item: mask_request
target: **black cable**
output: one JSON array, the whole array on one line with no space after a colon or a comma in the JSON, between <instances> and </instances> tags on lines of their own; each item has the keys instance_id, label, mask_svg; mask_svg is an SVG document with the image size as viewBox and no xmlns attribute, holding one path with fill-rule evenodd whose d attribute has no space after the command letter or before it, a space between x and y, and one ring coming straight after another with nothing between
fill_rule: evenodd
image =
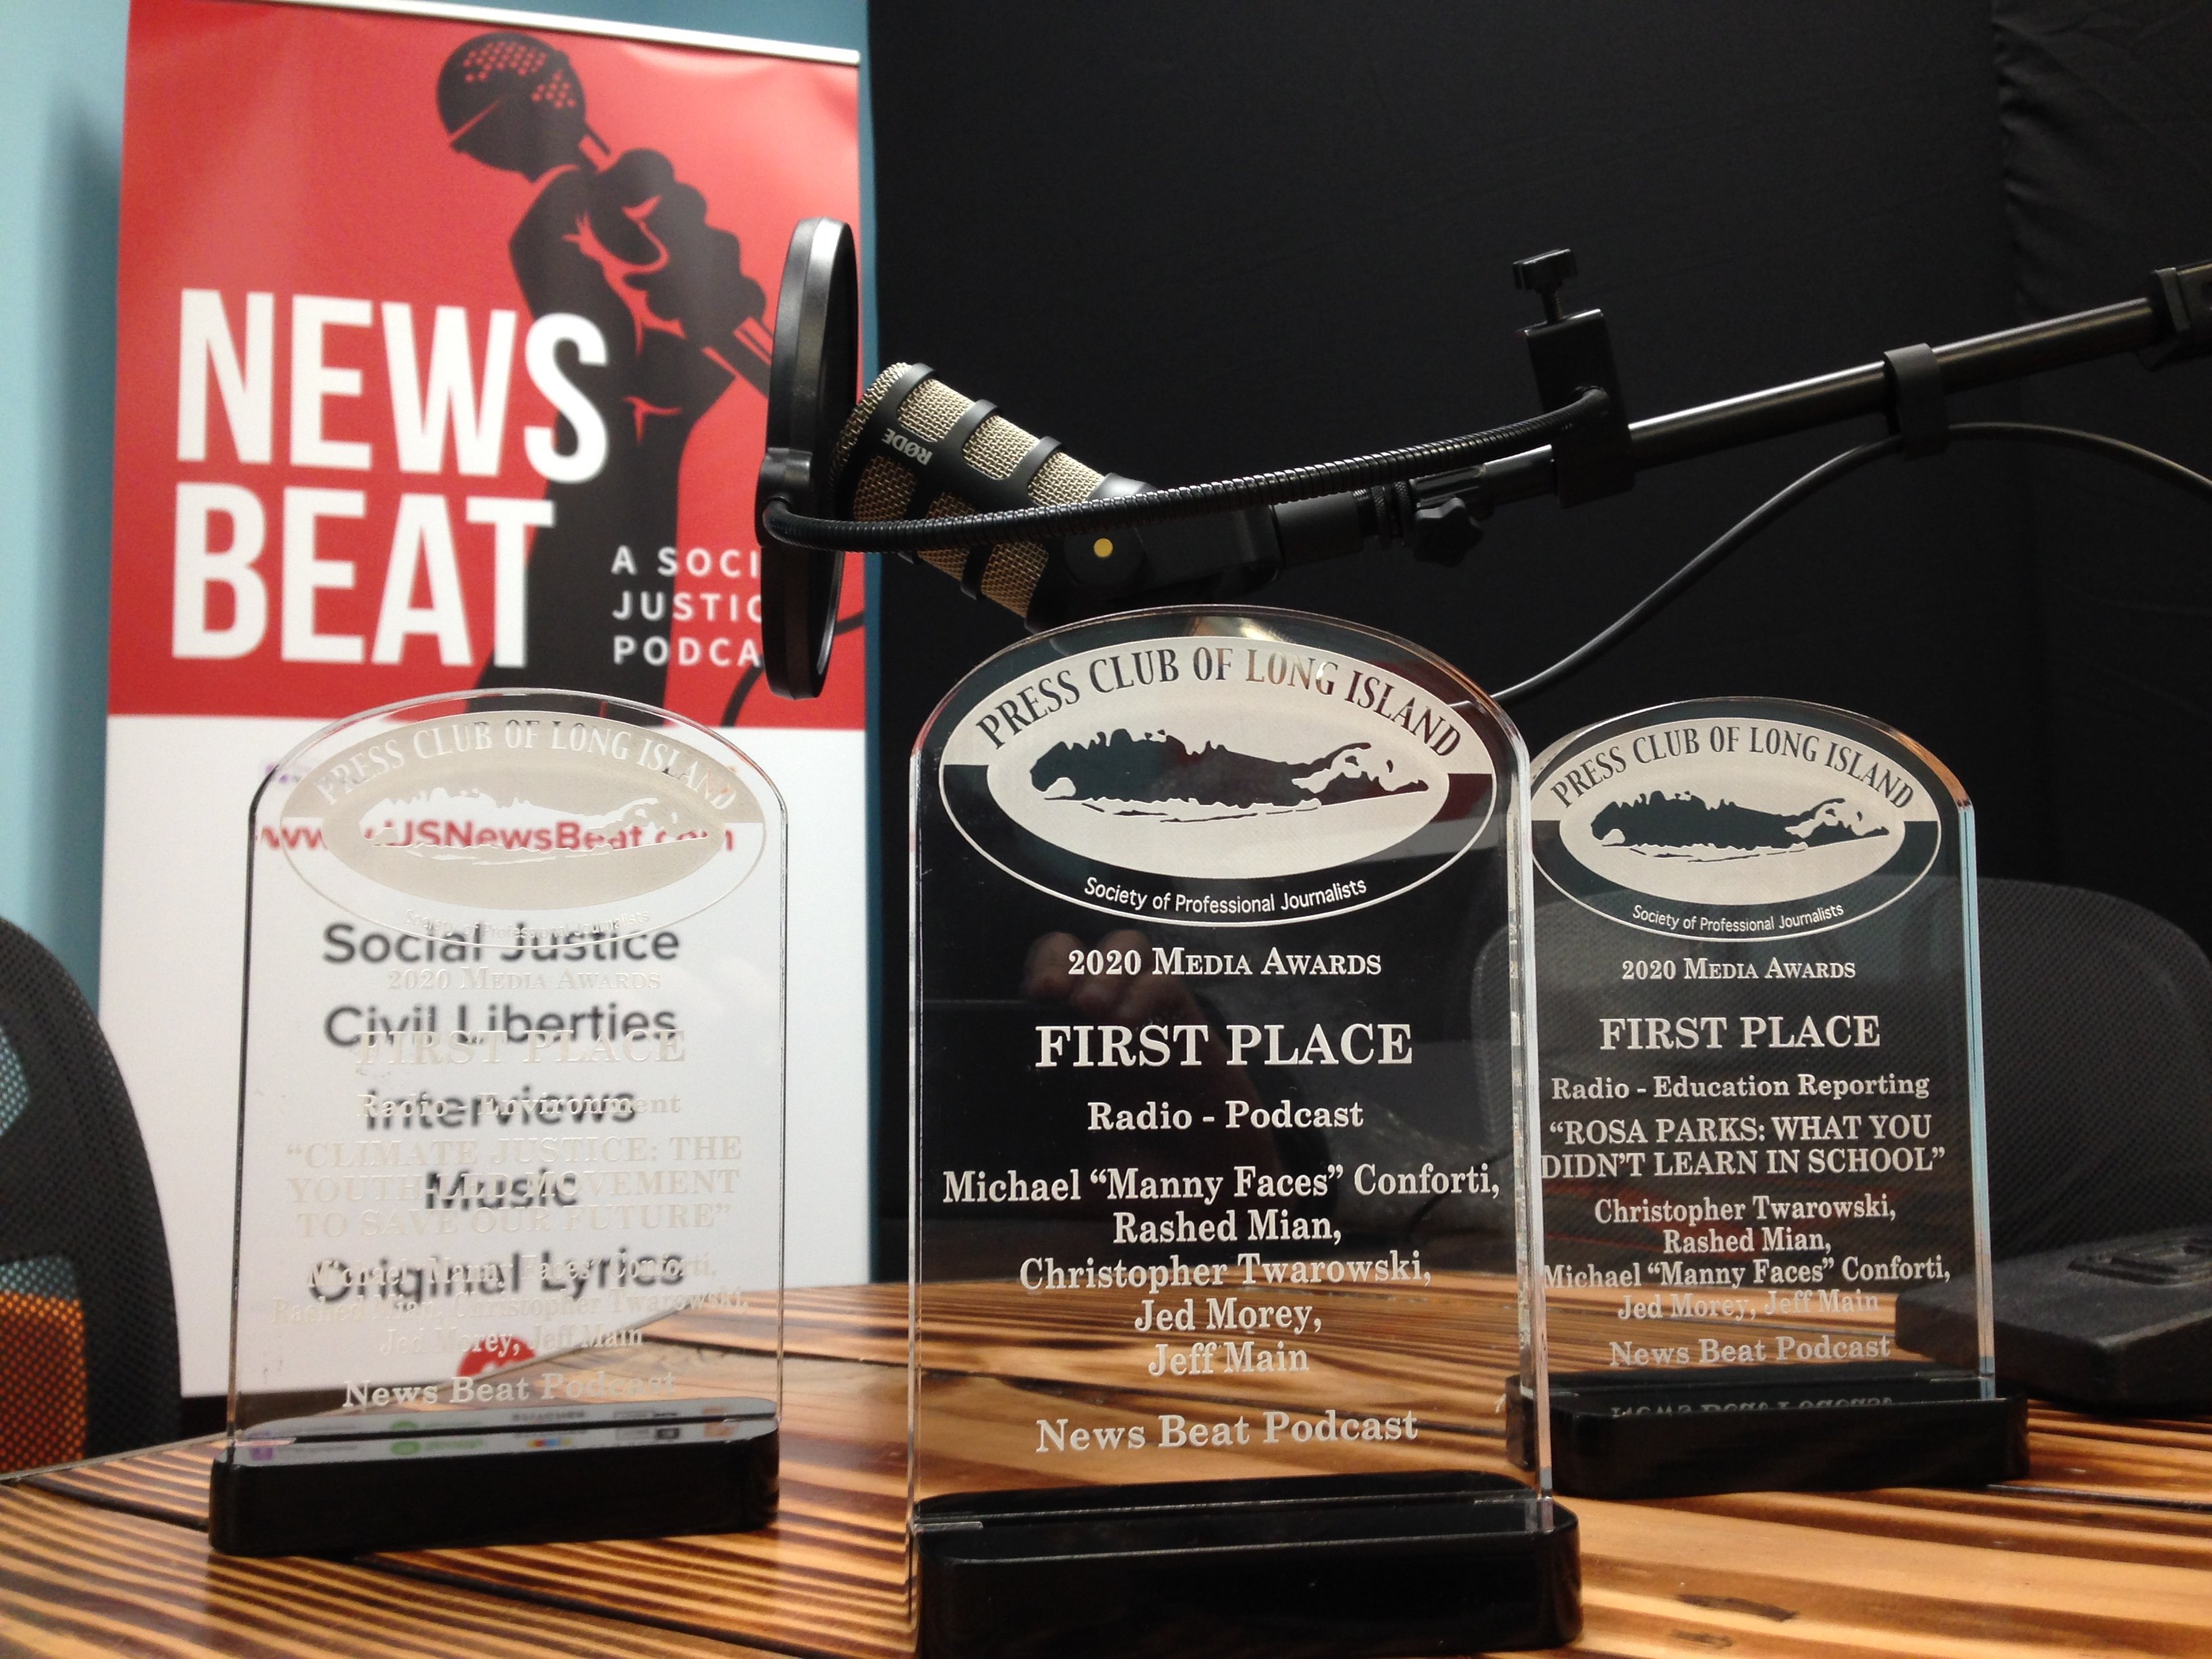
<instances>
[{"instance_id":1,"label":"black cable","mask_svg":"<svg viewBox=\"0 0 2212 1659\"><path fill-rule=\"evenodd\" d=\"M1648 620L1704 574L1785 513L1827 486L1873 461L1899 452L1905 440L1894 434L1844 451L1799 477L1740 520L1602 631L1543 671L1492 695L1502 704L1539 692L1592 661ZM2072 428L2018 422L1972 422L1952 425L1948 435L1954 439L2040 442L2099 455L2131 465L2154 477L2212 501L2212 480L2154 452L2103 435Z\"/></svg>"},{"instance_id":2,"label":"black cable","mask_svg":"<svg viewBox=\"0 0 2212 1659\"><path fill-rule=\"evenodd\" d=\"M769 501L761 515L770 535L793 545L860 552L896 551L1024 539L1273 505L1448 471L1494 453L1532 446L1582 419L1602 415L1610 403L1607 392L1593 386L1561 408L1523 421L1455 438L1328 463L1099 500L943 518L866 520L812 518L795 514L779 499Z\"/></svg>"},{"instance_id":3,"label":"black cable","mask_svg":"<svg viewBox=\"0 0 2212 1659\"><path fill-rule=\"evenodd\" d=\"M1783 514L1834 481L1902 447L1903 439L1894 436L1863 444L1834 456L1798 478L1740 520L1598 635L1541 672L1492 695L1501 703L1534 694L1589 663L1644 623L1701 575Z\"/></svg>"},{"instance_id":4,"label":"black cable","mask_svg":"<svg viewBox=\"0 0 2212 1659\"><path fill-rule=\"evenodd\" d=\"M2031 422L1961 422L1948 428L1953 438L2039 441L2100 455L2132 465L2149 476L2212 501L2212 479L2158 453L2109 436L2077 429Z\"/></svg>"}]
</instances>

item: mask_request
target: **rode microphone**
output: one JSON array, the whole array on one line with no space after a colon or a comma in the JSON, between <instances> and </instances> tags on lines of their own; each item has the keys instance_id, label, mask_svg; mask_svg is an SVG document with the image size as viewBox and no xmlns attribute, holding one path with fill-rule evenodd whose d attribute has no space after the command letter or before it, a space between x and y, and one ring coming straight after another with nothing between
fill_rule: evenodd
<instances>
[{"instance_id":1,"label":"rode microphone","mask_svg":"<svg viewBox=\"0 0 2212 1659\"><path fill-rule=\"evenodd\" d=\"M1038 437L1000 414L989 401L970 398L938 378L927 364L894 363L876 376L843 425L830 450L824 483L831 516L860 523L905 520L944 520L1121 499L1152 491L1143 481L1093 469L1048 437ZM1054 533L1046 528L969 545L955 542L899 550L956 580L970 596L996 603L1037 629L1126 604L1139 592L1151 603L1183 597L1226 598L1269 580L1285 562L1277 532L1260 509L1189 522Z\"/></svg>"},{"instance_id":2,"label":"rode microphone","mask_svg":"<svg viewBox=\"0 0 2212 1659\"><path fill-rule=\"evenodd\" d=\"M1579 386L1563 406L1528 421L1443 442L1223 482L1164 489L1094 468L939 379L927 364L893 363L854 398L859 330L852 234L842 222L817 217L796 228L779 298L766 448L755 500L763 553L763 659L771 688L788 698L818 695L834 642L843 551L887 550L929 565L1038 629L1140 605L1235 599L1300 563L1406 542L1424 556L1455 562L1478 538L1474 510L1455 495L1430 503L1406 481L1606 416L1606 390Z\"/></svg>"},{"instance_id":3,"label":"rode microphone","mask_svg":"<svg viewBox=\"0 0 2212 1659\"><path fill-rule=\"evenodd\" d=\"M1901 346L1879 361L1630 423L1602 312L1566 310L1559 291L1576 270L1572 251L1559 249L1514 264L1516 284L1540 296L1544 319L1523 329L1544 414L1437 442L1228 480L1164 489L1097 469L941 380L926 363L892 363L859 393L859 294L850 228L817 217L794 230L779 296L764 454L756 495L756 526L763 551L763 661L772 689L788 698L818 695L830 662L845 552L894 552L931 566L1036 629L1141 605L1235 599L1297 565L1401 544L1431 562L1458 563L1497 503L1549 495L1569 506L1629 489L1638 471L1863 416L1884 416L1891 434L1826 464L1758 509L1581 651L1500 696L1535 690L1603 650L1789 507L1871 459L1940 453L1952 438L2000 439L2090 449L2204 495L2212 483L2164 459L2095 434L2018 422L1950 422L1949 394L2130 350L2153 368L2212 353L2212 261L2152 272L2137 298L1945 345Z\"/></svg>"},{"instance_id":4,"label":"rode microphone","mask_svg":"<svg viewBox=\"0 0 2212 1659\"><path fill-rule=\"evenodd\" d=\"M858 521L958 517L1135 494L1149 487L1135 480L1101 472L1077 459L1052 439L1037 437L1001 416L989 401L969 398L939 379L927 364L895 363L884 369L869 386L834 441L825 480L832 515ZM920 548L910 556L955 579L970 596L988 599L1024 618L1043 620L1068 610L1062 587L1069 562L1043 539L1024 538L977 545ZM1113 588L1135 551L1133 541L1101 535L1092 538L1091 559L1102 587Z\"/></svg>"}]
</instances>

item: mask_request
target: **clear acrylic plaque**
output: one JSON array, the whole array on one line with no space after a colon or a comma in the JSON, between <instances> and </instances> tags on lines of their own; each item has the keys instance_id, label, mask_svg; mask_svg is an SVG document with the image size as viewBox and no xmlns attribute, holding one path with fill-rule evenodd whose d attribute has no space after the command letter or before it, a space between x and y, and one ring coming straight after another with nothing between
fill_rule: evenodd
<instances>
[{"instance_id":1,"label":"clear acrylic plaque","mask_svg":"<svg viewBox=\"0 0 2212 1659\"><path fill-rule=\"evenodd\" d=\"M1542 755L1532 785L1541 1124L1540 1182L1551 1356L1553 1457L1562 1490L1606 1496L2002 1479L2016 1461L2020 1403L1997 1395L1992 1364L1972 809L1958 782L1927 750L1881 724L1818 704L1739 697L1671 704L1584 727ZM1980 1303L1978 1352L1938 1359L1899 1338L1899 1293L1933 1283Z\"/></svg>"},{"instance_id":2,"label":"clear acrylic plaque","mask_svg":"<svg viewBox=\"0 0 2212 1659\"><path fill-rule=\"evenodd\" d=\"M785 823L768 778L716 734L659 709L551 690L429 697L367 713L320 731L274 769L253 802L228 1433L216 1469L217 1545L246 1553L331 1547L331 1504L381 1541L487 1541L755 1524L773 1501L781 1343L726 1358L704 1382L647 1328L672 1312L714 1307L781 1330L782 1261ZM535 1508L516 1497L542 1488L567 1500Z\"/></svg>"},{"instance_id":3,"label":"clear acrylic plaque","mask_svg":"<svg viewBox=\"0 0 2212 1659\"><path fill-rule=\"evenodd\" d=\"M924 1654L1121 1651L1117 1643L1267 1641L1316 1654L1552 1644L1573 1634L1573 1520L1504 1457L1504 1396L1542 1383L1540 1263L1524 1253L1522 1158L1535 1104L1519 1044L1533 988L1516 951L1528 883L1524 750L1504 714L1453 669L1405 641L1279 610L1172 609L1075 625L1013 647L967 676L927 724L915 754L911 1478Z\"/></svg>"}]
</instances>

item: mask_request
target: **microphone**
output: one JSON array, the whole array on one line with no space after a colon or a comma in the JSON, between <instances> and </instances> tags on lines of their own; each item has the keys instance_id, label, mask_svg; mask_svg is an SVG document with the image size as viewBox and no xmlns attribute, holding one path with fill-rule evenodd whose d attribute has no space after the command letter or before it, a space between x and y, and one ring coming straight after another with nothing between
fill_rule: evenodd
<instances>
[{"instance_id":1,"label":"microphone","mask_svg":"<svg viewBox=\"0 0 2212 1659\"><path fill-rule=\"evenodd\" d=\"M831 515L864 522L916 517L937 519L1136 493L1146 487L1135 480L1103 474L1081 462L1050 438L1038 438L1001 416L989 402L970 398L935 377L928 365L900 363L887 367L872 381L835 440L827 476ZM922 548L908 555L955 579L969 594L997 604L1027 620L1053 562L1041 540L1020 538L973 547ZM1108 538L1103 562L1110 564L1120 551Z\"/></svg>"},{"instance_id":2,"label":"microphone","mask_svg":"<svg viewBox=\"0 0 2212 1659\"><path fill-rule=\"evenodd\" d=\"M892 363L856 398L859 324L852 234L843 223L820 217L795 229L779 297L765 453L756 494L756 524L763 551L763 661L772 689L787 698L818 696L835 641L836 600L845 550L890 550L931 566L1037 629L1138 606L1234 599L1307 562L1404 544L1432 562L1455 563L1480 539L1476 520L1488 509L1475 457L1540 440L1605 415L1613 398L1604 388L1580 387L1546 415L1468 436L1318 465L1166 490L1093 467L939 379L927 363Z\"/></svg>"},{"instance_id":3,"label":"microphone","mask_svg":"<svg viewBox=\"0 0 2212 1659\"><path fill-rule=\"evenodd\" d=\"M940 519L1118 499L1151 491L1150 484L1089 466L1048 437L1039 437L936 377L929 365L901 363L884 368L864 392L833 442L823 483L830 516L859 523ZM1066 535L1042 532L979 543L899 550L958 581L964 592L1011 611L1034 630L1127 605L1134 592L1158 604L1184 597L1227 597L1271 580L1285 562L1279 538L1266 512L1255 510L1172 527L1162 525Z\"/></svg>"}]
</instances>

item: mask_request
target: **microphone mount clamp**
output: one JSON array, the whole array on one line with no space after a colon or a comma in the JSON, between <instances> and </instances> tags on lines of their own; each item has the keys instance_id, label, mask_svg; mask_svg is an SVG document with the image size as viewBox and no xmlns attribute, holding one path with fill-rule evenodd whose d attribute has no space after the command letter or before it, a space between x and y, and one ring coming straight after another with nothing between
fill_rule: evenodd
<instances>
[{"instance_id":1,"label":"microphone mount clamp","mask_svg":"<svg viewBox=\"0 0 2212 1659\"><path fill-rule=\"evenodd\" d=\"M1590 386L1606 390L1609 398L1602 414L1581 421L1553 440L1557 495L1563 507L1626 491L1633 486L1635 468L1631 449L1629 422L1604 313L1597 307L1570 313L1564 311L1559 291L1578 269L1573 250L1562 247L1513 263L1516 288L1540 295L1545 320L1519 331L1528 349L1542 406L1547 410L1564 408Z\"/></svg>"},{"instance_id":2,"label":"microphone mount clamp","mask_svg":"<svg viewBox=\"0 0 2212 1659\"><path fill-rule=\"evenodd\" d=\"M1544 320L1522 329L1543 409L1565 409L1593 386L1608 394L1602 413L1583 417L1554 437L1550 446L1559 502L1566 507L1628 490L1635 481L1629 422L1604 312L1595 307L1568 313L1560 290L1578 269L1572 248L1560 247L1512 264L1515 287L1540 295ZM1382 488L1410 492L1410 505L1388 515L1391 532L1380 539L1401 543L1421 562L1455 567L1479 543L1494 503L1484 487L1480 466Z\"/></svg>"}]
</instances>

